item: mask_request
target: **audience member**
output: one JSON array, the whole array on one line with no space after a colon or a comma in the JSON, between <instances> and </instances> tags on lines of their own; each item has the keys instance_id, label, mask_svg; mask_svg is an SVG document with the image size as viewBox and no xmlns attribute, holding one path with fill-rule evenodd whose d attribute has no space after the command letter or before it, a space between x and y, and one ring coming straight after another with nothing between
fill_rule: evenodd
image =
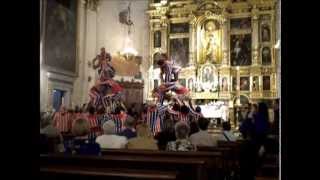
<instances>
[{"instance_id":1,"label":"audience member","mask_svg":"<svg viewBox=\"0 0 320 180\"><path fill-rule=\"evenodd\" d=\"M253 180L255 179L256 169L256 147L252 138L253 134L253 131L249 132L248 132L245 137L240 146L239 158L240 174L240 180Z\"/></svg>"},{"instance_id":2,"label":"audience member","mask_svg":"<svg viewBox=\"0 0 320 180\"><path fill-rule=\"evenodd\" d=\"M58 129L53 126L52 121L50 114L45 113L41 115L40 132L40 143L44 143L43 146L47 146L47 153L59 153L64 152L63 138L61 134Z\"/></svg>"},{"instance_id":3,"label":"audience member","mask_svg":"<svg viewBox=\"0 0 320 180\"><path fill-rule=\"evenodd\" d=\"M166 113L164 120L164 129L160 132L156 134L154 138L156 139L158 144L159 150L166 150L167 143L171 141L175 141L176 139L174 125L174 121L168 113Z\"/></svg>"},{"instance_id":4,"label":"audience member","mask_svg":"<svg viewBox=\"0 0 320 180\"><path fill-rule=\"evenodd\" d=\"M231 126L229 122L223 122L222 127L223 127L223 131L222 134L224 138L224 141L229 141L233 142L237 141L237 137L235 136L231 130Z\"/></svg>"},{"instance_id":5,"label":"audience member","mask_svg":"<svg viewBox=\"0 0 320 180\"><path fill-rule=\"evenodd\" d=\"M174 141L168 142L167 146L167 150L172 151L195 151L196 149L196 148L188 139L188 135L190 131L190 128L187 123L183 122L180 122L176 123L175 127L176 141Z\"/></svg>"},{"instance_id":6,"label":"audience member","mask_svg":"<svg viewBox=\"0 0 320 180\"><path fill-rule=\"evenodd\" d=\"M127 146L128 149L143 149L154 150L158 150L157 142L153 139L153 136L149 128L146 124L141 124L137 126L137 137L129 139Z\"/></svg>"},{"instance_id":7,"label":"audience member","mask_svg":"<svg viewBox=\"0 0 320 180\"><path fill-rule=\"evenodd\" d=\"M96 142L102 147L100 148L118 149L124 149L127 143L127 139L126 138L122 136L116 135L115 130L115 124L113 121L109 120L104 123L103 126L104 135L99 136L96 138Z\"/></svg>"},{"instance_id":8,"label":"audience member","mask_svg":"<svg viewBox=\"0 0 320 180\"><path fill-rule=\"evenodd\" d=\"M198 124L200 131L190 136L190 139L191 143L197 146L217 146L217 140L213 138L213 136L208 133L207 128L208 130L209 120L207 119L202 117L198 119Z\"/></svg>"},{"instance_id":9,"label":"audience member","mask_svg":"<svg viewBox=\"0 0 320 180\"><path fill-rule=\"evenodd\" d=\"M85 119L81 119L81 118L76 120L72 129L72 134L75 136L72 144L70 148L67 152L68 153L86 155L100 155L101 153L99 144L96 143L89 138L90 128L90 126L87 120Z\"/></svg>"},{"instance_id":10,"label":"audience member","mask_svg":"<svg viewBox=\"0 0 320 180\"><path fill-rule=\"evenodd\" d=\"M129 139L133 138L137 136L136 130L134 129L135 125L135 120L132 116L128 116L125 121L124 126L125 126L124 130L118 135L124 136L128 139Z\"/></svg>"}]
</instances>

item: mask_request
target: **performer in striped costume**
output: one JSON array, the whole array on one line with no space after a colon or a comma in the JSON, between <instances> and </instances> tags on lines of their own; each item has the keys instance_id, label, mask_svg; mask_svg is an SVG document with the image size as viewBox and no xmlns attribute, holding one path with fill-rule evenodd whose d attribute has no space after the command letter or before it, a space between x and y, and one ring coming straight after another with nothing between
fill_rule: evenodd
<instances>
[{"instance_id":1,"label":"performer in striped costume","mask_svg":"<svg viewBox=\"0 0 320 180\"><path fill-rule=\"evenodd\" d=\"M165 114L166 109L167 111L167 107L163 105L159 104L157 105L151 105L148 107L147 114L147 123L149 126L151 131L154 135L158 132L160 132L163 128L163 121Z\"/></svg>"},{"instance_id":2,"label":"performer in striped costume","mask_svg":"<svg viewBox=\"0 0 320 180\"><path fill-rule=\"evenodd\" d=\"M127 117L127 115L124 110L121 106L118 106L113 114L105 114L105 119L112 120L114 121L115 125L115 130L116 134L121 133L124 128L124 123Z\"/></svg>"},{"instance_id":3,"label":"performer in striped costume","mask_svg":"<svg viewBox=\"0 0 320 180\"><path fill-rule=\"evenodd\" d=\"M168 83L168 82L177 81L178 79L178 74L181 69L180 67L174 65L174 62L170 61L167 55L168 54L162 53L160 58L157 63L160 67L161 72L160 74L160 78L161 82ZM165 75L164 79L163 76L163 75ZM172 77L172 76L174 76L173 80Z\"/></svg>"},{"instance_id":4,"label":"performer in striped costume","mask_svg":"<svg viewBox=\"0 0 320 180\"><path fill-rule=\"evenodd\" d=\"M115 74L115 70L114 69L109 63L111 60L111 55L108 53L106 53L105 48L101 48L101 53L94 59L93 60L93 68L96 69L98 68L99 78L96 83L94 87L91 88L89 93L90 99L91 104L96 108L100 108L100 106L104 106L105 107L106 105L104 101L105 96L115 97L113 98L117 99L119 95L122 91L123 90L121 86L116 82L111 78L113 78ZM99 60L97 65L96 60Z\"/></svg>"},{"instance_id":5,"label":"performer in striped costume","mask_svg":"<svg viewBox=\"0 0 320 180\"><path fill-rule=\"evenodd\" d=\"M71 114L70 115L67 111L66 113L66 109L63 105L59 108L61 109L57 112L55 112L53 119L53 125L62 133L68 133L70 132L72 123Z\"/></svg>"}]
</instances>

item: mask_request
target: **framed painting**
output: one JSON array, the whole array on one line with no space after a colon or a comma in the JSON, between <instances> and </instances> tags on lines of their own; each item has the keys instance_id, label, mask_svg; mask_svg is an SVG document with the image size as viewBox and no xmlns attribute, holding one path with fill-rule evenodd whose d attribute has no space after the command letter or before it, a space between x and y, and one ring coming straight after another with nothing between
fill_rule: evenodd
<instances>
[{"instance_id":1,"label":"framed painting","mask_svg":"<svg viewBox=\"0 0 320 180\"><path fill-rule=\"evenodd\" d=\"M252 62L251 57L251 47L252 39L251 34L241 34L239 35L231 35L230 41L231 50L230 48L231 61L231 65L234 66L246 66L251 65Z\"/></svg>"},{"instance_id":2,"label":"framed painting","mask_svg":"<svg viewBox=\"0 0 320 180\"><path fill-rule=\"evenodd\" d=\"M170 25L170 33L189 33L189 23L173 23L171 24Z\"/></svg>"},{"instance_id":3,"label":"framed painting","mask_svg":"<svg viewBox=\"0 0 320 180\"><path fill-rule=\"evenodd\" d=\"M258 76L254 76L252 80L252 91L259 91L259 77Z\"/></svg>"},{"instance_id":4,"label":"framed painting","mask_svg":"<svg viewBox=\"0 0 320 180\"><path fill-rule=\"evenodd\" d=\"M77 0L62 1L64 0L47 0L46 3L45 27L44 48L45 56L44 60L44 64L50 68L63 72L72 73L70 74L76 75L76 24Z\"/></svg>"},{"instance_id":5,"label":"framed painting","mask_svg":"<svg viewBox=\"0 0 320 180\"><path fill-rule=\"evenodd\" d=\"M174 39L170 39L170 56L173 62L177 65L182 67L186 67L188 63L189 59L189 38L178 38Z\"/></svg>"},{"instance_id":6,"label":"framed painting","mask_svg":"<svg viewBox=\"0 0 320 180\"><path fill-rule=\"evenodd\" d=\"M263 76L263 90L270 90L271 89L270 86L270 76Z\"/></svg>"},{"instance_id":7,"label":"framed painting","mask_svg":"<svg viewBox=\"0 0 320 180\"><path fill-rule=\"evenodd\" d=\"M261 54L262 61L262 65L271 65L271 52L270 47L266 46L264 47L263 47L261 52L262 56Z\"/></svg>"},{"instance_id":8,"label":"framed painting","mask_svg":"<svg viewBox=\"0 0 320 180\"><path fill-rule=\"evenodd\" d=\"M270 42L270 38L271 40L270 35L271 37L270 32L270 28L269 24L262 24L261 27L261 41L264 42Z\"/></svg>"},{"instance_id":9,"label":"framed painting","mask_svg":"<svg viewBox=\"0 0 320 180\"><path fill-rule=\"evenodd\" d=\"M223 77L221 83L221 90L224 91L228 91L228 78L227 77Z\"/></svg>"},{"instance_id":10,"label":"framed painting","mask_svg":"<svg viewBox=\"0 0 320 180\"><path fill-rule=\"evenodd\" d=\"M159 30L157 31L155 31L154 34L154 48L158 48L161 47L161 31Z\"/></svg>"},{"instance_id":11,"label":"framed painting","mask_svg":"<svg viewBox=\"0 0 320 180\"><path fill-rule=\"evenodd\" d=\"M245 18L238 18L230 19L230 28L233 29L251 29L251 18L249 17Z\"/></svg>"},{"instance_id":12,"label":"framed painting","mask_svg":"<svg viewBox=\"0 0 320 180\"><path fill-rule=\"evenodd\" d=\"M250 85L250 81L249 77L240 77L240 90L243 91L249 91Z\"/></svg>"}]
</instances>

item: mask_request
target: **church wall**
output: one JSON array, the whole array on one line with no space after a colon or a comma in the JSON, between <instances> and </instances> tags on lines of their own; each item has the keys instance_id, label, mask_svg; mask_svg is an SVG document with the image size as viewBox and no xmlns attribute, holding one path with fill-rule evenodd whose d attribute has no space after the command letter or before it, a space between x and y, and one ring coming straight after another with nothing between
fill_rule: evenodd
<instances>
[{"instance_id":1,"label":"church wall","mask_svg":"<svg viewBox=\"0 0 320 180\"><path fill-rule=\"evenodd\" d=\"M82 25L78 26L80 35L84 33L84 40L80 41L78 50L84 53L79 56L81 62L80 65L84 71L79 72L79 77L76 81L74 91L73 100L75 104L84 103L88 102L88 91L97 77L97 73L92 69L92 65L87 65L100 51L100 47L105 47L107 51L111 54L114 60L119 64L119 53L123 48L124 39L127 34L127 26L120 23L119 20L119 13L127 8L130 1L124 0L110 0L106 1L100 1L96 11L93 11L89 9L83 10L79 13L79 17L85 20L78 22L85 24L84 27ZM142 61L140 66L135 66L142 74L142 80L146 77L145 71L146 73L148 54L149 42L147 34L148 34L148 18L145 11L148 7L148 0L141 0L137 1L133 1L131 5L131 18L134 24L132 32L133 42L133 46L138 52L138 56L142 56ZM131 73L126 74L123 73L116 75L115 80L132 81L134 78ZM124 67L121 67L121 72L131 72L132 68L126 61ZM146 93L144 93L144 97L146 97ZM81 101L78 100L81 96ZM136 79L135 81L142 81ZM88 80L90 78L90 83Z\"/></svg>"},{"instance_id":2,"label":"church wall","mask_svg":"<svg viewBox=\"0 0 320 180\"><path fill-rule=\"evenodd\" d=\"M149 36L148 17L146 11L148 8L148 0L131 1L126 0L109 0L107 1L101 1L98 11L97 40L97 44L98 48L104 46L113 56L117 56L119 52L123 49L124 43L124 39L127 35L127 26L119 22L119 13L127 8L130 2L131 2L131 18L134 24L132 31L133 46L138 52L138 56L142 56L142 62L140 66L140 71L142 74L142 79L143 79L147 79L147 73L148 62ZM125 80L134 78L129 74L115 77L116 80L121 80L122 77ZM145 101L148 90L144 87L144 100ZM131 66L124 66L123 69L127 69L128 72ZM144 83L148 82L145 80ZM148 86L146 85L143 86L146 87Z\"/></svg>"}]
</instances>

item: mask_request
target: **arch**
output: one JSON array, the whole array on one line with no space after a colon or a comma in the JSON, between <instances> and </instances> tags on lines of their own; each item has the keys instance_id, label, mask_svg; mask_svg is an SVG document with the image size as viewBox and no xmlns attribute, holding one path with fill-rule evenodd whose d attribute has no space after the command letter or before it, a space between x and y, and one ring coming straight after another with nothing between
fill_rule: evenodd
<instances>
[{"instance_id":1,"label":"arch","mask_svg":"<svg viewBox=\"0 0 320 180\"><path fill-rule=\"evenodd\" d=\"M240 97L240 103L241 105L249 103L251 103L250 99L247 95L241 94ZM236 101L238 100L238 96L235 96L232 101L234 106L236 105Z\"/></svg>"}]
</instances>

